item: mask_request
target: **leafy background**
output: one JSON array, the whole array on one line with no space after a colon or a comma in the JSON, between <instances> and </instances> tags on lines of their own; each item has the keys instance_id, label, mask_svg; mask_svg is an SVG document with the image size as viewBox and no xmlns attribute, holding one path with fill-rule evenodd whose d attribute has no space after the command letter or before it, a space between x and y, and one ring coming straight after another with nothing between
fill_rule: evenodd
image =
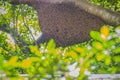
<instances>
[{"instance_id":1,"label":"leafy background","mask_svg":"<svg viewBox=\"0 0 120 80\"><path fill-rule=\"evenodd\" d=\"M33 42L38 38L38 36L41 32L40 33L40 28L38 24L38 21L36 11L32 8L26 5L13 5L9 4L10 0L1 0L0 3L0 66L0 74L6 74L6 76L0 78L2 80L8 78L12 80L15 80L19 78L20 80L24 80L26 77L19 77L19 74L26 74L30 75L26 78L28 78L31 80L42 79L63 79L72 80L76 78L78 80L86 80L87 76L91 74L104 74L113 74L120 73L120 26L111 26L107 25L101 26L101 27L100 31L92 31L90 32L91 40L87 42L82 43L66 47L56 47L54 40L50 40L48 43L40 44L41 48L38 48L38 45L33 46ZM113 11L120 12L120 1L118 0L88 0L91 2L95 4L100 5L108 9L115 10Z\"/></svg>"}]
</instances>

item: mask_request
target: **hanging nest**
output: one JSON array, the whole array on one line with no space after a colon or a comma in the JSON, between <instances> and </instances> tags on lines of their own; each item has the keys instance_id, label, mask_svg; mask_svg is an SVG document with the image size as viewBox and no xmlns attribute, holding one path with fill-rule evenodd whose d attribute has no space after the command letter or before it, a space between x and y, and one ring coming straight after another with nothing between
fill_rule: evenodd
<instances>
[{"instance_id":1,"label":"hanging nest","mask_svg":"<svg viewBox=\"0 0 120 80\"><path fill-rule=\"evenodd\" d=\"M91 30L99 30L101 26L105 24L105 22L101 19L100 18L89 13L82 9L83 8L77 7L73 4L69 3L53 4L48 2L44 2L43 0L16 0L10 3L15 4L29 4L27 5L31 6L36 9L38 14L39 22L41 29L42 33L43 33L41 37L38 39L37 43L45 42L51 39L54 39L58 46L66 46L79 43L81 42L88 41L90 38L89 34Z\"/></svg>"}]
</instances>

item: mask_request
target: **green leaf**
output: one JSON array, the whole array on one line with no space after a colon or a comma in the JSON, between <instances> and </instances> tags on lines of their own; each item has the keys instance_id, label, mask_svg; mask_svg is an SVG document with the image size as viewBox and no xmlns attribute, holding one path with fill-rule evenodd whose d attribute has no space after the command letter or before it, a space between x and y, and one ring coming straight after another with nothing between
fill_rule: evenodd
<instances>
[{"instance_id":1,"label":"green leaf","mask_svg":"<svg viewBox=\"0 0 120 80\"><path fill-rule=\"evenodd\" d=\"M48 53L54 53L54 52L56 45L53 39L51 39L48 43L47 47Z\"/></svg>"},{"instance_id":2,"label":"green leaf","mask_svg":"<svg viewBox=\"0 0 120 80\"><path fill-rule=\"evenodd\" d=\"M96 57L97 60L100 61L104 59L105 57L105 55L103 54L97 54Z\"/></svg>"},{"instance_id":3,"label":"green leaf","mask_svg":"<svg viewBox=\"0 0 120 80\"><path fill-rule=\"evenodd\" d=\"M91 31L90 34L91 38L95 40L101 41L100 34L100 32L95 31Z\"/></svg>"},{"instance_id":4,"label":"green leaf","mask_svg":"<svg viewBox=\"0 0 120 80\"><path fill-rule=\"evenodd\" d=\"M115 62L120 62L120 56L114 56L113 59Z\"/></svg>"},{"instance_id":5,"label":"green leaf","mask_svg":"<svg viewBox=\"0 0 120 80\"><path fill-rule=\"evenodd\" d=\"M113 52L116 53L120 53L120 47L118 47L114 49Z\"/></svg>"},{"instance_id":6,"label":"green leaf","mask_svg":"<svg viewBox=\"0 0 120 80\"><path fill-rule=\"evenodd\" d=\"M115 46L116 42L111 40L111 41L104 42L103 44L105 48L111 48L114 44Z\"/></svg>"},{"instance_id":7,"label":"green leaf","mask_svg":"<svg viewBox=\"0 0 120 80\"><path fill-rule=\"evenodd\" d=\"M92 41L92 45L95 49L99 50L103 50L104 48L102 43L94 41L93 43Z\"/></svg>"},{"instance_id":8,"label":"green leaf","mask_svg":"<svg viewBox=\"0 0 120 80\"><path fill-rule=\"evenodd\" d=\"M108 55L105 59L105 63L106 65L110 65L111 61L111 57L109 56Z\"/></svg>"},{"instance_id":9,"label":"green leaf","mask_svg":"<svg viewBox=\"0 0 120 80\"><path fill-rule=\"evenodd\" d=\"M4 59L2 55L0 55L0 70L2 68Z\"/></svg>"},{"instance_id":10,"label":"green leaf","mask_svg":"<svg viewBox=\"0 0 120 80\"><path fill-rule=\"evenodd\" d=\"M56 45L53 39L51 39L48 43L48 45L47 45L49 49L51 48L55 48L56 46Z\"/></svg>"}]
</instances>

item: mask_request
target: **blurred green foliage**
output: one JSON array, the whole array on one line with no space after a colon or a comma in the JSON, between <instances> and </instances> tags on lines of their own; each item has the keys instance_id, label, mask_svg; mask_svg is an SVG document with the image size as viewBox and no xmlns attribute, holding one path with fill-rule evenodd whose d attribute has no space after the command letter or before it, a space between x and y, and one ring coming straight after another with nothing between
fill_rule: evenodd
<instances>
[{"instance_id":1,"label":"blurred green foliage","mask_svg":"<svg viewBox=\"0 0 120 80\"><path fill-rule=\"evenodd\" d=\"M48 43L40 44L40 48L37 47L39 46L34 46L31 44L35 41L34 40L29 29L31 27L34 31L33 35L37 34L36 32L40 30L39 27L35 10L33 8L26 6L28 5L23 5L13 6L3 0L3 1L0 2L0 11L1 9L0 16L0 74L6 74L6 77L0 77L1 80L4 80L9 77L10 79L11 80L15 80L20 79L18 80L23 80L27 77L19 77L20 74L28 74L27 78L30 80L44 79L53 80L51 79L56 79L58 80L62 78L66 78L66 80L74 80L75 78L78 80L87 80L87 76L94 73L100 74L102 73L113 74L120 73L120 26L113 27L111 26L106 25L102 26L101 27L100 31L90 31L91 41L71 46L65 47L56 47L54 40L50 40ZM119 9L120 1L118 0L89 0L94 2L94 3L102 6L119 12L120 7ZM14 44L10 42L8 35L9 34L13 37L14 43Z\"/></svg>"},{"instance_id":2,"label":"blurred green foliage","mask_svg":"<svg viewBox=\"0 0 120 80\"><path fill-rule=\"evenodd\" d=\"M0 67L1 73L3 73L7 75L5 76L12 77L16 77L20 74L29 74L29 79L40 79L45 78L51 79L60 78L61 75L65 75L64 76L67 80L76 78L80 80L86 79L86 75L87 76L93 73L98 73L96 74L103 73L113 74L116 73L120 73L120 49L120 28L119 26L113 29L113 27L103 26L100 31L101 32L95 31L91 31L90 36L91 34L92 39L89 43L80 45L76 45L64 48L61 47L57 48L54 42L54 40L50 40L47 44L41 44L41 48L39 48L36 46L29 46L31 54L33 54L31 56L27 56L24 58L20 58L22 57L17 55L13 56L9 56L10 58L6 60L2 54L2 52L0 52L1 53L0 58ZM78 63L70 69L75 68L72 71L76 73L74 70L79 68L80 70L78 77L71 74L70 75L71 70L68 69L68 65L69 66L75 63ZM10 54L12 53L7 53ZM48 76L49 74L49 78Z\"/></svg>"},{"instance_id":3,"label":"blurred green foliage","mask_svg":"<svg viewBox=\"0 0 120 80\"><path fill-rule=\"evenodd\" d=\"M120 0L89 0L87 1L93 2L93 3L104 7L108 9L110 9L114 11L120 12Z\"/></svg>"}]
</instances>

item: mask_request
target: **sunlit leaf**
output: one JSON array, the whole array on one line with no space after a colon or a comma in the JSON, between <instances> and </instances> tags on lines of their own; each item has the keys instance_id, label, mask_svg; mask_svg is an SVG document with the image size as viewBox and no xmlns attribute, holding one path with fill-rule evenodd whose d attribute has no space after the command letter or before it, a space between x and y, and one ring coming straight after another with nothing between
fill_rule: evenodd
<instances>
[{"instance_id":1,"label":"sunlit leaf","mask_svg":"<svg viewBox=\"0 0 120 80\"><path fill-rule=\"evenodd\" d=\"M78 55L76 55L78 54L73 51L72 51L68 53L70 54L70 56L75 59L76 59Z\"/></svg>"},{"instance_id":2,"label":"sunlit leaf","mask_svg":"<svg viewBox=\"0 0 120 80\"><path fill-rule=\"evenodd\" d=\"M47 44L48 49L53 49L57 46L56 45L53 39L52 39L48 42L48 46Z\"/></svg>"},{"instance_id":3,"label":"sunlit leaf","mask_svg":"<svg viewBox=\"0 0 120 80\"><path fill-rule=\"evenodd\" d=\"M103 60L105 57L105 55L103 54L98 54L97 56L96 54L96 59L99 61Z\"/></svg>"},{"instance_id":4,"label":"sunlit leaf","mask_svg":"<svg viewBox=\"0 0 120 80\"><path fill-rule=\"evenodd\" d=\"M17 63L18 57L19 56L15 56L11 57L12 58L8 61L4 63L6 64L3 66L8 67L8 66L11 67L17 67L18 65L18 61Z\"/></svg>"},{"instance_id":5,"label":"sunlit leaf","mask_svg":"<svg viewBox=\"0 0 120 80\"><path fill-rule=\"evenodd\" d=\"M31 61L30 59L26 59L22 61L21 66L21 67L25 68L29 68L30 67L32 62Z\"/></svg>"},{"instance_id":6,"label":"sunlit leaf","mask_svg":"<svg viewBox=\"0 0 120 80\"><path fill-rule=\"evenodd\" d=\"M42 67L39 67L38 70L41 74L45 74L46 69Z\"/></svg>"},{"instance_id":7,"label":"sunlit leaf","mask_svg":"<svg viewBox=\"0 0 120 80\"><path fill-rule=\"evenodd\" d=\"M92 31L91 30L90 35L92 38L92 39L96 40L101 41L100 32L96 31Z\"/></svg>"},{"instance_id":8,"label":"sunlit leaf","mask_svg":"<svg viewBox=\"0 0 120 80\"><path fill-rule=\"evenodd\" d=\"M115 46L116 42L111 40L112 41L109 41L103 42L104 47L107 48L112 48L114 44Z\"/></svg>"},{"instance_id":9,"label":"sunlit leaf","mask_svg":"<svg viewBox=\"0 0 120 80\"><path fill-rule=\"evenodd\" d=\"M111 61L111 57L109 56L108 55L105 59L105 63L106 65L110 65Z\"/></svg>"},{"instance_id":10,"label":"sunlit leaf","mask_svg":"<svg viewBox=\"0 0 120 80\"><path fill-rule=\"evenodd\" d=\"M33 53L38 56L41 56L41 54L38 48L38 46L29 46L30 49L32 53Z\"/></svg>"},{"instance_id":11,"label":"sunlit leaf","mask_svg":"<svg viewBox=\"0 0 120 80\"><path fill-rule=\"evenodd\" d=\"M3 65L3 63L4 59L2 55L0 55L0 66L1 64L0 68L0 70Z\"/></svg>"},{"instance_id":12,"label":"sunlit leaf","mask_svg":"<svg viewBox=\"0 0 120 80\"><path fill-rule=\"evenodd\" d=\"M120 56L114 56L113 59L115 62L120 62Z\"/></svg>"},{"instance_id":13,"label":"sunlit leaf","mask_svg":"<svg viewBox=\"0 0 120 80\"><path fill-rule=\"evenodd\" d=\"M25 80L27 78L25 77L11 77L8 79L13 80Z\"/></svg>"},{"instance_id":14,"label":"sunlit leaf","mask_svg":"<svg viewBox=\"0 0 120 80\"><path fill-rule=\"evenodd\" d=\"M83 57L87 54L87 50L85 48L79 47L74 49L77 53L78 51L78 55L81 55Z\"/></svg>"},{"instance_id":15,"label":"sunlit leaf","mask_svg":"<svg viewBox=\"0 0 120 80\"><path fill-rule=\"evenodd\" d=\"M120 47L118 47L113 50L114 53L118 53L119 55L120 51Z\"/></svg>"},{"instance_id":16,"label":"sunlit leaf","mask_svg":"<svg viewBox=\"0 0 120 80\"><path fill-rule=\"evenodd\" d=\"M108 26L103 26L100 31L101 31L101 37L103 40L107 40L108 38L109 33L109 29Z\"/></svg>"},{"instance_id":17,"label":"sunlit leaf","mask_svg":"<svg viewBox=\"0 0 120 80\"><path fill-rule=\"evenodd\" d=\"M52 39L48 42L47 47L48 53L51 53L56 54L54 51L56 47L56 45L53 39Z\"/></svg>"},{"instance_id":18,"label":"sunlit leaf","mask_svg":"<svg viewBox=\"0 0 120 80\"><path fill-rule=\"evenodd\" d=\"M104 48L102 43L98 42L94 42L96 41L92 42L93 47L95 47L95 49L99 50L103 50Z\"/></svg>"}]
</instances>

